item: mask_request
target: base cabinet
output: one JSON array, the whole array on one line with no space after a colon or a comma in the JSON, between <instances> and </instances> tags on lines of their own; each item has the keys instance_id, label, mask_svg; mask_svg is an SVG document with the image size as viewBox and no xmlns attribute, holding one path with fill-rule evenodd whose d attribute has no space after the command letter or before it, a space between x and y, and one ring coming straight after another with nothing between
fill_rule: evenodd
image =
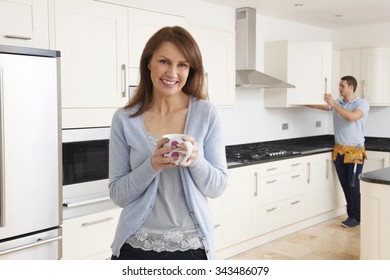
<instances>
[{"instance_id":1,"label":"base cabinet","mask_svg":"<svg viewBox=\"0 0 390 280\"><path fill-rule=\"evenodd\" d=\"M389 222L390 216L390 185L372 183L361 181L361 250L360 259L365 260L390 260L390 226Z\"/></svg>"},{"instance_id":2,"label":"base cabinet","mask_svg":"<svg viewBox=\"0 0 390 280\"><path fill-rule=\"evenodd\" d=\"M276 161L260 164L229 169L229 185L222 196L209 202L214 216L214 230L216 242L216 250L217 258L225 259L286 235L335 217L345 213L345 204L341 188L338 183L330 152Z\"/></svg>"},{"instance_id":3,"label":"base cabinet","mask_svg":"<svg viewBox=\"0 0 390 280\"><path fill-rule=\"evenodd\" d=\"M115 209L90 215L64 220L63 225L63 246L62 259L67 260L99 260L110 259L111 255L111 251L110 247L113 240L121 209Z\"/></svg>"},{"instance_id":4,"label":"base cabinet","mask_svg":"<svg viewBox=\"0 0 390 280\"><path fill-rule=\"evenodd\" d=\"M367 157L369 157L365 160L363 168L363 172L367 172L375 170L382 169L388 167L390 167L390 152L371 151L367 151Z\"/></svg>"},{"instance_id":5,"label":"base cabinet","mask_svg":"<svg viewBox=\"0 0 390 280\"><path fill-rule=\"evenodd\" d=\"M341 186L340 186L334 164L333 163L331 153L324 153L305 157L307 172L304 195L305 197L305 206L304 208L305 218L307 218L324 213L345 205L345 201Z\"/></svg>"}]
</instances>

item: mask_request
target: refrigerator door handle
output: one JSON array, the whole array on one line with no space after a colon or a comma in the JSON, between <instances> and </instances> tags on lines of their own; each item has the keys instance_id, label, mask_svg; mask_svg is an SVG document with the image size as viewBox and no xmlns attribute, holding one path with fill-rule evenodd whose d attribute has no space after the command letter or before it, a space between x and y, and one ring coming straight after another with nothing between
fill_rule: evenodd
<instances>
[{"instance_id":1,"label":"refrigerator door handle","mask_svg":"<svg viewBox=\"0 0 390 280\"><path fill-rule=\"evenodd\" d=\"M16 252L18 251L27 249L50 243L58 241L62 239L62 236L58 236L52 238L41 240L43 239L38 239L38 241L28 244L21 246L8 249L0 252L0 256Z\"/></svg>"},{"instance_id":2,"label":"refrigerator door handle","mask_svg":"<svg viewBox=\"0 0 390 280\"><path fill-rule=\"evenodd\" d=\"M5 219L5 179L4 177L5 173L5 163L4 156L5 158L4 149L4 95L3 74L3 70L4 69L0 68L0 204L0 227L5 227L6 222Z\"/></svg>"}]
</instances>

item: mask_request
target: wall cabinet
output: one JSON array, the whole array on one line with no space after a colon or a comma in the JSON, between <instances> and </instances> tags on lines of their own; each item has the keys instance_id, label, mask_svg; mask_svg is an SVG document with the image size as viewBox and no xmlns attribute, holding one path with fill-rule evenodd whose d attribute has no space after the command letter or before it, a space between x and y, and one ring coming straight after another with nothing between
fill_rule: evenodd
<instances>
[{"instance_id":1,"label":"wall cabinet","mask_svg":"<svg viewBox=\"0 0 390 280\"><path fill-rule=\"evenodd\" d=\"M331 90L331 75L332 53L332 47L330 42L313 42L303 43L283 41L265 42L264 69L266 73L296 86L293 88L273 88L264 90L264 107L288 107L297 105L314 104L325 104L323 98L324 93Z\"/></svg>"},{"instance_id":2,"label":"wall cabinet","mask_svg":"<svg viewBox=\"0 0 390 280\"><path fill-rule=\"evenodd\" d=\"M112 210L102 212L90 215L64 220L63 225L63 255L62 259L67 260L76 260L87 259L91 260L110 259L111 255L111 251L110 247L113 240L121 209L117 208Z\"/></svg>"},{"instance_id":3,"label":"wall cabinet","mask_svg":"<svg viewBox=\"0 0 390 280\"><path fill-rule=\"evenodd\" d=\"M146 43L151 36L162 27L178 25L179 26L184 26L185 22L184 18L185 17L138 9L128 8L129 17L128 15L129 45L128 49L129 57L129 74L130 84L135 85L138 83L139 74L138 70L141 56Z\"/></svg>"},{"instance_id":4,"label":"wall cabinet","mask_svg":"<svg viewBox=\"0 0 390 280\"><path fill-rule=\"evenodd\" d=\"M230 32L191 26L189 30L197 42L201 50L204 65L205 77L205 89L208 95L210 101L221 107L234 107L235 103L235 32Z\"/></svg>"},{"instance_id":5,"label":"wall cabinet","mask_svg":"<svg viewBox=\"0 0 390 280\"><path fill-rule=\"evenodd\" d=\"M0 44L26 47L45 48L49 48L48 7L48 0L0 0Z\"/></svg>"},{"instance_id":6,"label":"wall cabinet","mask_svg":"<svg viewBox=\"0 0 390 280\"><path fill-rule=\"evenodd\" d=\"M89 0L55 0L53 5L54 11L55 32L54 48L61 51L61 76L63 119L63 128L73 127L106 126L110 125L113 112L119 107L124 105L127 101L126 67L128 63L127 20L127 10L122 7Z\"/></svg>"},{"instance_id":7,"label":"wall cabinet","mask_svg":"<svg viewBox=\"0 0 390 280\"><path fill-rule=\"evenodd\" d=\"M184 23L184 19L180 17L142 10L89 0L55 0L53 7L55 27L55 48L61 50L63 128L74 127L109 126L111 122L112 116L116 109L126 104L129 98L129 85L136 83L138 78L138 67L140 56L147 39L162 26Z\"/></svg>"},{"instance_id":8,"label":"wall cabinet","mask_svg":"<svg viewBox=\"0 0 390 280\"><path fill-rule=\"evenodd\" d=\"M390 167L390 152L370 151L366 151L368 159L365 160L363 168L363 172L367 172L375 170L382 169L388 167Z\"/></svg>"},{"instance_id":9,"label":"wall cabinet","mask_svg":"<svg viewBox=\"0 0 390 280\"><path fill-rule=\"evenodd\" d=\"M340 76L350 75L354 76L358 81L357 96L368 100L371 106L390 106L390 95L388 94L390 90L390 82L388 78L390 74L390 47L383 46L385 47L376 47L352 49L345 49L341 50L340 61Z\"/></svg>"}]
</instances>

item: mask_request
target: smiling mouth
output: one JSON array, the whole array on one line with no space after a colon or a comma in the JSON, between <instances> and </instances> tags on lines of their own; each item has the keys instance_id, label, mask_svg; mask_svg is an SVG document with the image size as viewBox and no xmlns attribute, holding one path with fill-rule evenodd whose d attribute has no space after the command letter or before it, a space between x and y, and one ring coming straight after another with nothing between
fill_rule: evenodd
<instances>
[{"instance_id":1,"label":"smiling mouth","mask_svg":"<svg viewBox=\"0 0 390 280\"><path fill-rule=\"evenodd\" d=\"M179 82L175 81L170 81L162 79L161 78L162 83L169 86L173 86L177 84Z\"/></svg>"}]
</instances>

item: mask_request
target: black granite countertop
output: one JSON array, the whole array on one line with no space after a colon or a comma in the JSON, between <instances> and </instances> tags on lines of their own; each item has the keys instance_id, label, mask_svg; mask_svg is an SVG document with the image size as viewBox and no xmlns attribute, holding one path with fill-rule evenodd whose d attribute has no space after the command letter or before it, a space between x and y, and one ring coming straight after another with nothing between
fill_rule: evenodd
<instances>
[{"instance_id":1,"label":"black granite countertop","mask_svg":"<svg viewBox=\"0 0 390 280\"><path fill-rule=\"evenodd\" d=\"M386 168L363 173L359 177L361 181L365 181L366 182L379 184L390 185L390 167Z\"/></svg>"},{"instance_id":2,"label":"black granite countertop","mask_svg":"<svg viewBox=\"0 0 390 280\"><path fill-rule=\"evenodd\" d=\"M268 147L284 147L293 151L294 151L291 155L285 156L281 158L272 158L264 159L256 161L242 162L237 163L234 159L227 159L229 169L230 168L241 167L243 166L285 159L302 156L312 155L314 154L328 152L332 151L334 143L334 135L321 135L317 136L305 137L281 140L261 142L264 145ZM390 138L372 137L365 137L365 144L366 150L371 151L377 151L390 152ZM226 147L235 147L240 145L232 145ZM240 144L242 145L253 144L253 143Z\"/></svg>"}]
</instances>

